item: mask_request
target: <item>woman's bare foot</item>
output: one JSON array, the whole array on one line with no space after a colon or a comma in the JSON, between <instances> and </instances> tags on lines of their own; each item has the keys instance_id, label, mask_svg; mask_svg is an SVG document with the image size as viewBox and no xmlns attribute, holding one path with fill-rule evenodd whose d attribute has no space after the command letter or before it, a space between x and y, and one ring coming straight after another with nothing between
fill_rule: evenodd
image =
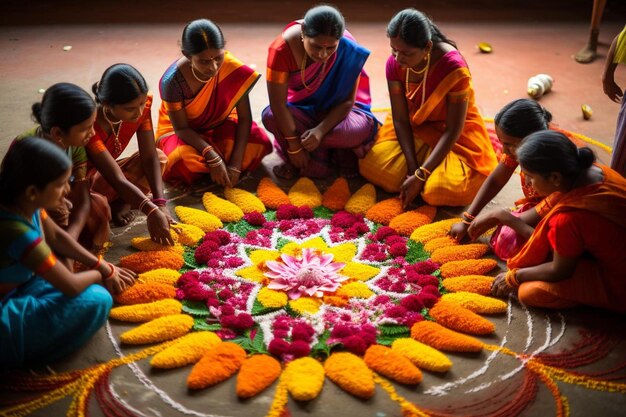
<instances>
[{"instance_id":1,"label":"woman's bare foot","mask_svg":"<svg viewBox=\"0 0 626 417\"><path fill-rule=\"evenodd\" d=\"M282 164L274 166L273 171L274 175L279 178L289 180L295 178L298 174L298 170L292 164L283 163Z\"/></svg>"},{"instance_id":2,"label":"woman's bare foot","mask_svg":"<svg viewBox=\"0 0 626 417\"><path fill-rule=\"evenodd\" d=\"M580 63L590 63L594 61L597 56L596 48L593 48L591 44L587 44L586 46L576 53L575 58L576 61Z\"/></svg>"},{"instance_id":3,"label":"woman's bare foot","mask_svg":"<svg viewBox=\"0 0 626 417\"><path fill-rule=\"evenodd\" d=\"M130 205L119 199L110 204L112 216L112 220L115 225L119 227L125 226L130 223L134 220L136 215L131 209Z\"/></svg>"}]
</instances>

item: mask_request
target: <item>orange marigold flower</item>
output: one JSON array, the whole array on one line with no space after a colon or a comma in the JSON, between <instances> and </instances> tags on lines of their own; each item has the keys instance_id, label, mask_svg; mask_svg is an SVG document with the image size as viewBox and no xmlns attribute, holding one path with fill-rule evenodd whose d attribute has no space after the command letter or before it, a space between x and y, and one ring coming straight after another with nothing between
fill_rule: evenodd
<instances>
[{"instance_id":1,"label":"orange marigold flower","mask_svg":"<svg viewBox=\"0 0 626 417\"><path fill-rule=\"evenodd\" d=\"M177 314L160 317L121 334L120 339L122 343L129 344L145 344L159 342L174 339L182 336L188 333L193 326L194 320L191 316L184 314Z\"/></svg>"},{"instance_id":2,"label":"orange marigold flower","mask_svg":"<svg viewBox=\"0 0 626 417\"><path fill-rule=\"evenodd\" d=\"M322 205L334 211L338 211L343 210L351 195L347 180L342 177L338 177L333 183L325 192L322 197Z\"/></svg>"},{"instance_id":3,"label":"orange marigold flower","mask_svg":"<svg viewBox=\"0 0 626 417\"><path fill-rule=\"evenodd\" d=\"M141 251L171 251L182 254L184 252L184 248L181 244L169 245L162 245L158 243L153 241L150 237L136 237L131 239L131 246Z\"/></svg>"},{"instance_id":4,"label":"orange marigold flower","mask_svg":"<svg viewBox=\"0 0 626 417\"><path fill-rule=\"evenodd\" d=\"M324 362L324 368L327 376L342 389L355 396L364 399L369 399L375 394L375 385L372 372L361 358L349 352L338 352L333 354Z\"/></svg>"},{"instance_id":5,"label":"orange marigold flower","mask_svg":"<svg viewBox=\"0 0 626 417\"><path fill-rule=\"evenodd\" d=\"M198 362L210 349L223 342L215 333L205 331L189 333L181 338L171 346L156 354L150 362L152 367L166 369L177 368Z\"/></svg>"},{"instance_id":6,"label":"orange marigold flower","mask_svg":"<svg viewBox=\"0 0 626 417\"><path fill-rule=\"evenodd\" d=\"M401 383L410 385L417 384L422 381L422 373L409 359L402 355L385 346L379 345L372 345L367 350L364 356L364 361L371 369L391 379Z\"/></svg>"},{"instance_id":7,"label":"orange marigold flower","mask_svg":"<svg viewBox=\"0 0 626 417\"><path fill-rule=\"evenodd\" d=\"M325 374L323 366L315 359L311 357L301 357L289 363L286 367L283 374L284 381L287 389L294 399L301 401L308 401L317 397L323 388Z\"/></svg>"},{"instance_id":8,"label":"orange marigold flower","mask_svg":"<svg viewBox=\"0 0 626 417\"><path fill-rule=\"evenodd\" d=\"M429 314L440 324L450 329L459 331L465 333L480 335L492 334L495 330L495 325L486 319L466 308L456 303L441 299L429 310Z\"/></svg>"},{"instance_id":9,"label":"orange marigold flower","mask_svg":"<svg viewBox=\"0 0 626 417\"><path fill-rule=\"evenodd\" d=\"M452 218L443 220L422 226L418 228L411 234L410 238L415 241L420 242L424 244L428 242L433 239L441 237L446 236L450 230L451 226L462 220L459 218Z\"/></svg>"},{"instance_id":10,"label":"orange marigold flower","mask_svg":"<svg viewBox=\"0 0 626 417\"><path fill-rule=\"evenodd\" d=\"M259 354L251 356L244 361L238 373L236 385L236 393L239 398L250 398L255 396L270 386L280 375L282 370L281 365L276 359L268 355Z\"/></svg>"},{"instance_id":11,"label":"orange marigold flower","mask_svg":"<svg viewBox=\"0 0 626 417\"><path fill-rule=\"evenodd\" d=\"M386 225L395 217L403 213L403 209L401 199L397 198L390 198L379 202L366 211L365 217L375 223Z\"/></svg>"},{"instance_id":12,"label":"orange marigold flower","mask_svg":"<svg viewBox=\"0 0 626 417\"><path fill-rule=\"evenodd\" d=\"M455 292L463 291L475 293L486 296L491 294L491 287L495 278L490 276L480 275L463 275L444 279L442 283L445 288L450 291Z\"/></svg>"},{"instance_id":13,"label":"orange marigold flower","mask_svg":"<svg viewBox=\"0 0 626 417\"><path fill-rule=\"evenodd\" d=\"M484 344L476 338L462 334L446 328L437 323L430 321L422 321L414 324L411 329L411 337L416 340L439 350L455 352L478 352L482 350Z\"/></svg>"},{"instance_id":14,"label":"orange marigold flower","mask_svg":"<svg viewBox=\"0 0 626 417\"><path fill-rule=\"evenodd\" d=\"M147 272L154 269L163 268L178 270L184 265L184 260L181 254L170 251L152 251L148 252L140 252L128 255L121 258L119 264L120 266L131 270L139 274Z\"/></svg>"},{"instance_id":15,"label":"orange marigold flower","mask_svg":"<svg viewBox=\"0 0 626 417\"><path fill-rule=\"evenodd\" d=\"M181 206L175 206L175 212L182 222L193 225L201 229L206 233L211 232L223 227L223 224L221 220L215 216L205 211L193 208Z\"/></svg>"},{"instance_id":16,"label":"orange marigold flower","mask_svg":"<svg viewBox=\"0 0 626 417\"><path fill-rule=\"evenodd\" d=\"M159 268L138 275L137 283L151 284L153 283L166 284L174 287L181 274L177 271L172 269L164 268Z\"/></svg>"},{"instance_id":17,"label":"orange marigold flower","mask_svg":"<svg viewBox=\"0 0 626 417\"><path fill-rule=\"evenodd\" d=\"M446 372L452 367L452 362L442 353L432 347L419 342L411 338L400 338L393 341L391 348L398 353L406 357L418 367L431 371L438 372Z\"/></svg>"},{"instance_id":18,"label":"orange marigold flower","mask_svg":"<svg viewBox=\"0 0 626 417\"><path fill-rule=\"evenodd\" d=\"M322 196L313 181L305 177L301 177L291 188L288 194L291 204L297 206L307 206L313 209L320 206L322 202Z\"/></svg>"},{"instance_id":19,"label":"orange marigold flower","mask_svg":"<svg viewBox=\"0 0 626 417\"><path fill-rule=\"evenodd\" d=\"M178 300L170 299L164 299L155 302L122 306L111 309L109 316L114 319L129 322L144 322L152 320L159 317L176 314L180 314L182 310L182 305Z\"/></svg>"},{"instance_id":20,"label":"orange marigold flower","mask_svg":"<svg viewBox=\"0 0 626 417\"><path fill-rule=\"evenodd\" d=\"M496 314L506 312L507 308L507 303L501 300L469 292L463 292L450 293L442 295L442 300L455 303L460 305L475 313L484 314Z\"/></svg>"},{"instance_id":21,"label":"orange marigold flower","mask_svg":"<svg viewBox=\"0 0 626 417\"><path fill-rule=\"evenodd\" d=\"M209 350L192 369L187 380L187 386L191 389L202 389L226 380L239 370L246 357L246 351L235 343L229 342L223 342Z\"/></svg>"},{"instance_id":22,"label":"orange marigold flower","mask_svg":"<svg viewBox=\"0 0 626 417\"><path fill-rule=\"evenodd\" d=\"M477 243L467 244L463 245L442 247L432 252L431 257L432 260L440 264L444 264L453 261L457 261L471 259L477 259L481 257L487 252L489 248L487 244Z\"/></svg>"},{"instance_id":23,"label":"orange marigold flower","mask_svg":"<svg viewBox=\"0 0 626 417\"><path fill-rule=\"evenodd\" d=\"M394 228L400 235L410 236L417 228L431 223L436 214L436 208L428 205L424 205L415 210L410 211L399 215L393 218L389 223L389 227Z\"/></svg>"},{"instance_id":24,"label":"orange marigold flower","mask_svg":"<svg viewBox=\"0 0 626 417\"><path fill-rule=\"evenodd\" d=\"M208 213L212 214L217 217L223 222L237 222L243 218L244 214L242 210L237 205L210 192L206 192L203 194L202 201L203 205Z\"/></svg>"},{"instance_id":25,"label":"orange marigold flower","mask_svg":"<svg viewBox=\"0 0 626 417\"><path fill-rule=\"evenodd\" d=\"M348 305L348 298L334 295L327 295L323 297L323 300L324 304L327 304L339 307L343 307Z\"/></svg>"},{"instance_id":26,"label":"orange marigold flower","mask_svg":"<svg viewBox=\"0 0 626 417\"><path fill-rule=\"evenodd\" d=\"M154 283L135 283L134 285L114 297L116 303L119 304L128 305L143 304L165 299L173 299L176 295L176 291L174 287L168 284Z\"/></svg>"},{"instance_id":27,"label":"orange marigold flower","mask_svg":"<svg viewBox=\"0 0 626 417\"><path fill-rule=\"evenodd\" d=\"M364 185L352 195L348 201L345 206L345 210L353 214L359 214L363 215L372 207L376 204L376 189L372 184L368 183Z\"/></svg>"},{"instance_id":28,"label":"orange marigold flower","mask_svg":"<svg viewBox=\"0 0 626 417\"><path fill-rule=\"evenodd\" d=\"M285 192L281 189L268 177L261 178L261 180L257 188L257 196L263 203L267 208L273 209L277 209L280 205L290 204L289 198Z\"/></svg>"},{"instance_id":29,"label":"orange marigold flower","mask_svg":"<svg viewBox=\"0 0 626 417\"><path fill-rule=\"evenodd\" d=\"M470 260L453 261L442 265L440 269L442 278L456 277L464 275L483 275L494 269L497 265L497 261L493 259L468 259Z\"/></svg>"},{"instance_id":30,"label":"orange marigold flower","mask_svg":"<svg viewBox=\"0 0 626 417\"><path fill-rule=\"evenodd\" d=\"M429 241L424 245L424 250L431 253L438 249L446 247L455 246L459 245L458 241L450 236L447 235L442 237L436 238Z\"/></svg>"}]
</instances>

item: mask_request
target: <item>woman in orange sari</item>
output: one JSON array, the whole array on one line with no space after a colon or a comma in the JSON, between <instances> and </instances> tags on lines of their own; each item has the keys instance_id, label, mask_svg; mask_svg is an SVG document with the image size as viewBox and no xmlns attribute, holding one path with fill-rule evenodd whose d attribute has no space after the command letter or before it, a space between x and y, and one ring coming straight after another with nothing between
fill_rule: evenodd
<instances>
[{"instance_id":1,"label":"woman in orange sari","mask_svg":"<svg viewBox=\"0 0 626 417\"><path fill-rule=\"evenodd\" d=\"M419 194L427 204L438 206L445 205L457 206L470 204L484 181L497 164L496 156L481 116L474 100L474 93L467 64L452 42L422 13L414 9L405 9L394 16L388 25L387 32L393 54L388 58L386 71L392 111L378 133L374 145L365 158L359 161L360 175L389 192L400 192L403 204L406 208Z\"/></svg>"},{"instance_id":2,"label":"woman in orange sari","mask_svg":"<svg viewBox=\"0 0 626 417\"><path fill-rule=\"evenodd\" d=\"M254 170L272 149L270 142L264 131L253 122L248 94L260 77L258 73L244 64L223 48L225 41L220 28L210 20L202 19L190 22L184 29L182 36L182 56L167 69L160 81L160 91L162 100L157 131L157 146L167 154L168 162L163 178L169 182L190 184L208 173L213 181L223 186L234 186L239 180L242 172Z\"/></svg>"},{"instance_id":3,"label":"woman in orange sari","mask_svg":"<svg viewBox=\"0 0 626 417\"><path fill-rule=\"evenodd\" d=\"M541 195L546 196L556 193L561 194L557 203L538 224L529 240L516 256L508 260L508 272L498 275L492 287L492 294L503 297L516 290L520 302L532 306L550 308L565 308L580 305L588 305L626 313L626 241L624 237L626 230L626 179L605 165L594 164L595 156L588 147L578 149L564 134L552 131L540 131L527 137L517 151L517 158L528 183Z\"/></svg>"}]
</instances>

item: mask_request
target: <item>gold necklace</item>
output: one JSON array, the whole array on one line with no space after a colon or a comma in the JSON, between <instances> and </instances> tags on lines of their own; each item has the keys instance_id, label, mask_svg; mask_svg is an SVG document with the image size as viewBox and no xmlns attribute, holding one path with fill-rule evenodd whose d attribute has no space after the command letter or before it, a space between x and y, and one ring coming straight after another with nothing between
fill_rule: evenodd
<instances>
[{"instance_id":1,"label":"gold necklace","mask_svg":"<svg viewBox=\"0 0 626 417\"><path fill-rule=\"evenodd\" d=\"M300 74L302 83L305 88L310 91L318 84L322 82L324 75L326 64L328 60L324 61L321 70L318 74L318 76L315 80L310 86L306 84L305 79L305 73L307 56L306 51L303 55L303 59L301 65L301 69Z\"/></svg>"},{"instance_id":2,"label":"gold necklace","mask_svg":"<svg viewBox=\"0 0 626 417\"><path fill-rule=\"evenodd\" d=\"M192 74L195 79L199 82L203 84L205 84L210 81L211 77L205 80L203 80L196 75L193 64L192 64L190 60L190 65Z\"/></svg>"},{"instance_id":3,"label":"gold necklace","mask_svg":"<svg viewBox=\"0 0 626 417\"><path fill-rule=\"evenodd\" d=\"M114 122L109 119L106 113L106 109L104 106L102 112L105 119L109 124L114 135L114 140L115 152L118 156L121 154L122 150L121 144L119 140L119 135L123 121L121 120ZM115 130L115 126L117 126L117 131Z\"/></svg>"},{"instance_id":4,"label":"gold necklace","mask_svg":"<svg viewBox=\"0 0 626 417\"><path fill-rule=\"evenodd\" d=\"M406 72L405 83L405 88L408 100L412 100L414 97L416 92L422 87L422 96L421 103L420 107L422 107L425 101L426 87L427 78L430 61L430 51L427 56L427 60L426 65L419 73L425 73L421 81L420 81L415 89L412 94L409 91L409 75L411 71L416 72L409 67Z\"/></svg>"}]
</instances>

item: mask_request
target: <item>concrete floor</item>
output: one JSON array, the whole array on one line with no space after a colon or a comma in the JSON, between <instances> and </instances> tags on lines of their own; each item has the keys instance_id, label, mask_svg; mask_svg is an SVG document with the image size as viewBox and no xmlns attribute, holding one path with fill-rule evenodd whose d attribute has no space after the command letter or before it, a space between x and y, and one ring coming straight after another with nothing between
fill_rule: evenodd
<instances>
[{"instance_id":1,"label":"concrete floor","mask_svg":"<svg viewBox=\"0 0 626 417\"><path fill-rule=\"evenodd\" d=\"M185 21L206 15L222 25L229 51L264 74L267 46L290 19L298 18L314 2L242 0L237 7L216 2L189 1L183 6L169 2L138 0L131 6L118 0L90 3L87 11L82 3L68 0L54 2L10 0L4 7L0 30L0 127L0 155L4 155L12 138L31 126L30 105L41 98L39 90L59 81L70 81L89 89L108 65L123 61L139 68L155 93L155 110L160 104L157 88L161 74L179 55L178 39ZM626 19L626 1L609 0L601 30L600 58L588 66L575 63L571 56L586 42L591 1L575 0L530 0L521 6L511 1L474 0L471 8L461 0L423 1L419 5L436 18L442 30L458 43L472 70L477 101L486 116L491 117L507 102L525 95L527 78L537 73L550 73L555 79L554 90L541 99L559 125L611 146L619 107L603 94L600 80L604 57L611 39L620 31ZM623 317L582 310L565 313L563 320L556 314L539 311L527 312L514 304L510 322L504 317L493 318L498 330L489 340L496 343L506 336L514 349L530 351L552 341L557 352L576 339L578 329L593 327L592 318L615 326L624 339ZM389 107L383 69L390 49L385 34L386 23L393 13L412 2L391 0L372 5L355 1L335 1L344 12L350 30L372 53L366 65L372 84L373 106L382 109ZM197 415L244 416L263 416L268 408L273 390L246 403L236 401L232 380L192 396L186 392L183 382L188 370L154 373L142 362L135 371L144 371L159 389ZM447 405L456 406L489 397L489 389L468 395L467 391L515 369L517 364L504 358L496 359L486 373L467 384L455 387L442 397L424 394L426 389L468 377L482 367L490 355L485 352L478 356L452 355L454 369L444 377L428 375L416 391L400 388L399 392L422 406L445 412ZM380 390L372 401L358 402L328 382L320 398L308 404L289 404L294 416L399 416L399 408ZM150 417L184 415L139 382L130 368L116 370L112 379L116 390L128 403ZM626 397L559 384L564 395L568 396L573 416L590 415L619 416L626 407ZM75 369L110 359L115 353L104 329L78 354L52 367L56 370ZM128 253L130 237L145 234L142 216L128 228L114 228L112 260ZM555 414L549 392L541 387L536 403L523 415L546 416ZM259 121L262 109L267 105L267 90L262 80L250 94L254 118ZM514 178L492 205L508 205L520 194L518 178ZM199 205L198 192L180 194L180 190L168 190L168 197L177 199L176 204ZM615 352L595 369L603 369L625 358L626 347L623 341ZM70 403L66 400L33 415L62 416ZM276 161L275 155L265 160L263 169L243 184L253 190L257 178L263 176ZM492 43L493 54L480 54L475 45L482 40ZM595 110L591 120L583 121L580 105L588 104ZM113 322L111 334L118 335L128 327ZM616 79L622 87L626 86L626 71L620 70ZM600 161L608 162L609 154L595 146ZM514 389L521 376L517 375L506 382ZM67 45L73 46L69 52L62 49ZM563 339L555 339L563 331Z\"/></svg>"}]
</instances>

